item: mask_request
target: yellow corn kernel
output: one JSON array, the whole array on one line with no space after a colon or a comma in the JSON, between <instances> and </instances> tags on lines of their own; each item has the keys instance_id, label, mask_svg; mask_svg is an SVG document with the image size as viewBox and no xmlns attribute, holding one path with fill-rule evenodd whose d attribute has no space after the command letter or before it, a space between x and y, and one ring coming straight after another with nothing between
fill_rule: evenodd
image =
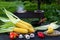
<instances>
[{"instance_id":1,"label":"yellow corn kernel","mask_svg":"<svg viewBox=\"0 0 60 40\"><path fill-rule=\"evenodd\" d=\"M18 21L21 22L21 23L26 25L30 28L32 28L34 27L30 24L22 20Z\"/></svg>"},{"instance_id":2,"label":"yellow corn kernel","mask_svg":"<svg viewBox=\"0 0 60 40\"><path fill-rule=\"evenodd\" d=\"M29 29L29 27L24 24L20 23L22 22L17 22L19 23L16 23L16 27L27 29Z\"/></svg>"},{"instance_id":3,"label":"yellow corn kernel","mask_svg":"<svg viewBox=\"0 0 60 40\"><path fill-rule=\"evenodd\" d=\"M26 25L30 28L34 30L34 29L32 25L22 20L18 21L21 22L21 23Z\"/></svg>"},{"instance_id":4,"label":"yellow corn kernel","mask_svg":"<svg viewBox=\"0 0 60 40\"><path fill-rule=\"evenodd\" d=\"M15 32L20 33L24 33L22 34L27 33L28 33L28 30L27 29L19 28L16 27L12 30Z\"/></svg>"},{"instance_id":5,"label":"yellow corn kernel","mask_svg":"<svg viewBox=\"0 0 60 40\"><path fill-rule=\"evenodd\" d=\"M31 24L28 23L21 20L15 24L17 25L15 26L22 28L29 30L30 34L31 32L35 32L35 31ZM28 24L28 25L27 26L27 24ZM29 27L29 25L30 25L30 26Z\"/></svg>"},{"instance_id":6,"label":"yellow corn kernel","mask_svg":"<svg viewBox=\"0 0 60 40\"><path fill-rule=\"evenodd\" d=\"M29 33L32 33L36 31L33 29L28 29Z\"/></svg>"}]
</instances>

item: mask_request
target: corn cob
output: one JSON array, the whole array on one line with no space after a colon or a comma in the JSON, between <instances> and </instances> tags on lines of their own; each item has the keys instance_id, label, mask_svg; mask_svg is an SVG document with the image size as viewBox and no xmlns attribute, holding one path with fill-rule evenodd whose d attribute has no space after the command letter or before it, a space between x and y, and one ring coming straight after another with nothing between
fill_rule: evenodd
<instances>
[{"instance_id":1,"label":"corn cob","mask_svg":"<svg viewBox=\"0 0 60 40\"><path fill-rule=\"evenodd\" d=\"M15 32L20 33L24 33L22 34L28 33L28 30L26 29L16 27L12 30Z\"/></svg>"},{"instance_id":2,"label":"corn cob","mask_svg":"<svg viewBox=\"0 0 60 40\"><path fill-rule=\"evenodd\" d=\"M33 29L33 26L30 24L22 20L20 20L20 22L28 26L30 26L28 27Z\"/></svg>"},{"instance_id":3,"label":"corn cob","mask_svg":"<svg viewBox=\"0 0 60 40\"><path fill-rule=\"evenodd\" d=\"M31 33L31 32L35 32L35 31L31 24L28 23L20 19L16 16L10 12L5 9L4 10L4 11L8 17L11 21L11 22L15 24L15 26L26 29Z\"/></svg>"},{"instance_id":4,"label":"corn cob","mask_svg":"<svg viewBox=\"0 0 60 40\"><path fill-rule=\"evenodd\" d=\"M20 20L20 22L25 24L26 25L30 28L29 31L30 32L35 32L35 31L32 25L22 20Z\"/></svg>"},{"instance_id":5,"label":"corn cob","mask_svg":"<svg viewBox=\"0 0 60 40\"><path fill-rule=\"evenodd\" d=\"M29 30L28 28L29 33L31 33L35 32L35 30L30 28Z\"/></svg>"},{"instance_id":6,"label":"corn cob","mask_svg":"<svg viewBox=\"0 0 60 40\"><path fill-rule=\"evenodd\" d=\"M22 22L17 22L19 23L16 23L16 27L27 29L29 29L29 27L28 26L21 23Z\"/></svg>"},{"instance_id":7,"label":"corn cob","mask_svg":"<svg viewBox=\"0 0 60 40\"><path fill-rule=\"evenodd\" d=\"M32 32L34 32L34 29L29 27L29 26L26 25L20 22L19 22L15 24L17 25L15 26L26 29L31 33Z\"/></svg>"}]
</instances>

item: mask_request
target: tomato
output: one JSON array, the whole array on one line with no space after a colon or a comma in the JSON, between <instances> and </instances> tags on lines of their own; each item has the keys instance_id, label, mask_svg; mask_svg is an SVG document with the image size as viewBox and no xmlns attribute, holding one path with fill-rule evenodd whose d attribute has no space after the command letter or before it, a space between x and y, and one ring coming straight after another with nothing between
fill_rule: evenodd
<instances>
[{"instance_id":1,"label":"tomato","mask_svg":"<svg viewBox=\"0 0 60 40\"><path fill-rule=\"evenodd\" d=\"M42 32L38 32L38 37L43 38L45 37L43 33Z\"/></svg>"},{"instance_id":2,"label":"tomato","mask_svg":"<svg viewBox=\"0 0 60 40\"><path fill-rule=\"evenodd\" d=\"M17 37L18 35L18 34L14 32L10 32L10 38L13 39Z\"/></svg>"}]
</instances>

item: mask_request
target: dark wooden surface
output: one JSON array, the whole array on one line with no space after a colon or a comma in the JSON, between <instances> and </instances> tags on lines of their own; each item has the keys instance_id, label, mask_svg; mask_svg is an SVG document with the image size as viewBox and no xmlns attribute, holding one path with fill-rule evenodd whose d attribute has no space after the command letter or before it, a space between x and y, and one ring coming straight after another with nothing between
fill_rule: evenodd
<instances>
[{"instance_id":1,"label":"dark wooden surface","mask_svg":"<svg viewBox=\"0 0 60 40\"><path fill-rule=\"evenodd\" d=\"M44 36L46 37L42 39L38 37L36 33L35 32L35 37L28 40L59 40L60 40L60 36L52 37L48 36ZM0 40L10 40L9 36L6 32L5 34L0 34ZM13 40L26 40L28 39L22 38L24 39L17 38ZM60 31L60 27L58 30Z\"/></svg>"}]
</instances>

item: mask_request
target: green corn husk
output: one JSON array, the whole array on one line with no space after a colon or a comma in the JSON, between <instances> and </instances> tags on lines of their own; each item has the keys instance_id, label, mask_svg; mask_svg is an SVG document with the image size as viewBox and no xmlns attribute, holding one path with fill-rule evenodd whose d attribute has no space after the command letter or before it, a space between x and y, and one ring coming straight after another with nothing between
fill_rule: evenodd
<instances>
[{"instance_id":1,"label":"green corn husk","mask_svg":"<svg viewBox=\"0 0 60 40\"><path fill-rule=\"evenodd\" d=\"M7 22L2 25L0 25L0 33L10 32L13 31L14 25L12 22Z\"/></svg>"},{"instance_id":2,"label":"green corn husk","mask_svg":"<svg viewBox=\"0 0 60 40\"><path fill-rule=\"evenodd\" d=\"M4 10L4 12L10 20L11 22L15 24L19 21L21 20L15 15L9 11L8 11L4 8L3 12Z\"/></svg>"},{"instance_id":3,"label":"green corn husk","mask_svg":"<svg viewBox=\"0 0 60 40\"><path fill-rule=\"evenodd\" d=\"M4 17L0 17L0 20L5 23L5 22L9 22L10 20L9 19Z\"/></svg>"}]
</instances>

